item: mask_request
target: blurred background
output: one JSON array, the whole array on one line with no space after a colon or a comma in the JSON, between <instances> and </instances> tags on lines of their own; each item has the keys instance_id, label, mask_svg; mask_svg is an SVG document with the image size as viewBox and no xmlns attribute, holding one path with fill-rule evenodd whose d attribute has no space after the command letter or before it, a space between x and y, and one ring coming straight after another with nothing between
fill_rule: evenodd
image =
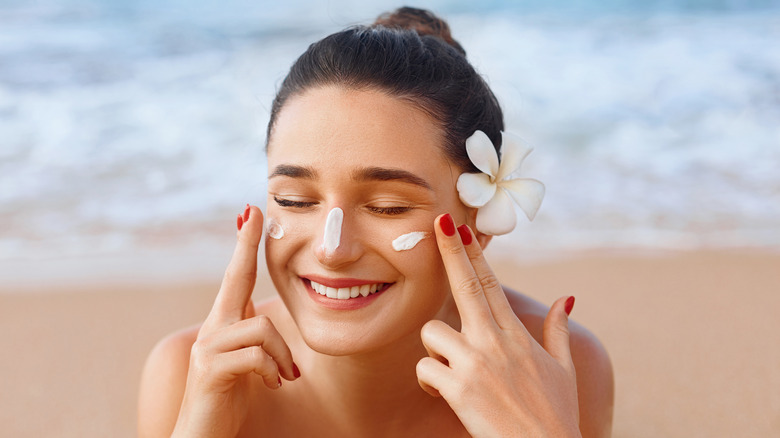
<instances>
[{"instance_id":1,"label":"blurred background","mask_svg":"<svg viewBox=\"0 0 780 438\"><path fill-rule=\"evenodd\" d=\"M780 143L780 2L773 0L471 0L437 0L409 4L430 9L447 20L473 65L484 75L505 110L506 126L535 146L522 172L547 184L547 195L533 224L522 219L514 233L493 240L488 253L501 277L548 304L563 293L577 293L575 316L602 338L614 361L617 387L615 436L772 436L780 432L780 327ZM280 1L238 0L0 0L0 366L0 436L134 436L135 392L144 357L161 335L204 318L234 245L235 216L246 203L265 204L265 130L274 93L293 61L315 40L350 25L371 23L377 15L404 4L381 0Z\"/></svg>"},{"instance_id":2,"label":"blurred background","mask_svg":"<svg viewBox=\"0 0 780 438\"><path fill-rule=\"evenodd\" d=\"M231 233L233 215L247 202L265 204L264 133L274 93L292 62L311 42L348 25L371 22L377 14L400 5L390 1L156 1L82 0L30 1L1 0L0 5L0 233L0 273L7 280L26 282L33 272L66 279L94 275L94 271L133 277L160 275L158 258L178 257L177 269L212 274L209 267L224 256L225 235ZM523 257L576 249L611 247L627 248L780 247L780 8L775 0L628 0L530 1L486 1L429 1L419 3L448 19L473 64L484 75L505 108L507 127L536 146L523 171L547 183L548 194L533 225L523 221L513 235L496 240L496 248Z\"/></svg>"}]
</instances>

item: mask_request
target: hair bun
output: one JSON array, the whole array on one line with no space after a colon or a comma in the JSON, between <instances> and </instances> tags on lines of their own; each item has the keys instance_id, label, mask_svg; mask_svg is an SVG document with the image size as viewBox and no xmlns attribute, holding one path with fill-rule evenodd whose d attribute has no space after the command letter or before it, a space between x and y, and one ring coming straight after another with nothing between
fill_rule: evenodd
<instances>
[{"instance_id":1,"label":"hair bun","mask_svg":"<svg viewBox=\"0 0 780 438\"><path fill-rule=\"evenodd\" d=\"M374 21L374 26L382 26L387 28L406 29L413 30L421 36L429 35L437 37L441 39L449 45L453 47L464 56L466 55L465 51L459 43L453 39L448 24L444 21L429 11L421 9L409 7L401 7L395 11L382 14Z\"/></svg>"}]
</instances>

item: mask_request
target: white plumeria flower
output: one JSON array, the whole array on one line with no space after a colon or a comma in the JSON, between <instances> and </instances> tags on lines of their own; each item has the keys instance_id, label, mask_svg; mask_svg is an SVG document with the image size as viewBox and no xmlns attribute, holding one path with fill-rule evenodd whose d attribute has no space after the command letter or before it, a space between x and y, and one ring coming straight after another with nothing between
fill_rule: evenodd
<instances>
[{"instance_id":1,"label":"white plumeria flower","mask_svg":"<svg viewBox=\"0 0 780 438\"><path fill-rule=\"evenodd\" d=\"M545 193L545 185L538 180L527 178L510 178L513 173L518 171L524 159L533 149L525 145L519 137L502 131L502 145L500 166L496 150L485 132L478 130L466 140L466 150L471 161L482 173L464 173L459 176L456 186L461 200L467 206L477 208L476 227L478 231L490 235L502 235L510 232L516 226L516 215L511 199L517 203L531 221L534 217L540 206Z\"/></svg>"}]
</instances>

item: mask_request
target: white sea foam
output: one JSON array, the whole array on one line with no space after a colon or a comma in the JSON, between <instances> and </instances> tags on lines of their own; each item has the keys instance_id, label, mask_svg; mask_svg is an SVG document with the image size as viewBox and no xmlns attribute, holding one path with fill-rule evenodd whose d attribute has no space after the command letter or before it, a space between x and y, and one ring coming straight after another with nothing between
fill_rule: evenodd
<instances>
[{"instance_id":1,"label":"white sea foam","mask_svg":"<svg viewBox=\"0 0 780 438\"><path fill-rule=\"evenodd\" d=\"M393 5L367 2L355 10L329 5L326 11L295 1L273 10L240 2L202 2L184 9L169 1L132 3L74 1L34 7L6 5L0 13L0 230L0 259L59 257L131 251L145 245L174 245L231 224L233 208L246 202L261 204L265 193L264 130L275 88L292 62L315 39L355 22L362 22ZM431 7L449 18L455 34L504 106L507 126L536 147L522 171L546 183L547 196L533 224L521 220L515 233L495 239L490 247L516 252L547 248L648 245L696 247L748 245L780 247L780 104L775 97L780 69L780 14L775 10L754 12L748 7L735 13L606 14L595 11L586 20L553 12L538 3L539 13L527 14L508 1L467 16L445 2Z\"/></svg>"}]
</instances>

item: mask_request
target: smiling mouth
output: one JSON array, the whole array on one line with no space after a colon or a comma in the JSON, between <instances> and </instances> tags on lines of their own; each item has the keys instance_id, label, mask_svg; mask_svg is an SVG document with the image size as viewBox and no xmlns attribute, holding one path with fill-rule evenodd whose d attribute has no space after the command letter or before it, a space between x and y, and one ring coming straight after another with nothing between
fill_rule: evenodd
<instances>
[{"instance_id":1,"label":"smiling mouth","mask_svg":"<svg viewBox=\"0 0 780 438\"><path fill-rule=\"evenodd\" d=\"M394 283L381 283L357 285L356 286L335 288L323 285L312 280L308 280L313 290L319 294L333 299L346 300L352 298L364 297L381 292L390 287Z\"/></svg>"}]
</instances>

